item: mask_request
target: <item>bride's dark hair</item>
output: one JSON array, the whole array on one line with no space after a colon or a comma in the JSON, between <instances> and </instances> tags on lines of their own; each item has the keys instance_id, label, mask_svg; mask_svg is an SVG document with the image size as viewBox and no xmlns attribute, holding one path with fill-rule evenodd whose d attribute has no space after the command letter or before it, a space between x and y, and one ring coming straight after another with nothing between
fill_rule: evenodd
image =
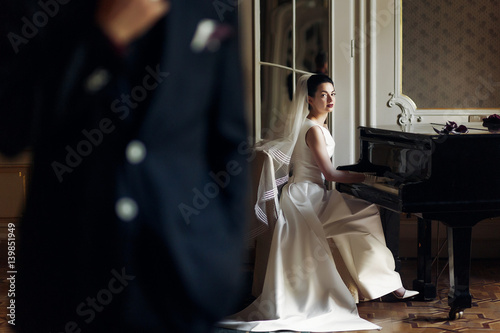
<instances>
[{"instance_id":1,"label":"bride's dark hair","mask_svg":"<svg viewBox=\"0 0 500 333\"><path fill-rule=\"evenodd\" d=\"M334 87L334 83L332 79L326 75L322 74L317 74L309 77L308 81L307 79L307 84L308 96L313 97L314 97L316 92L319 85L323 83L331 83ZM310 111L310 106L308 103L308 108Z\"/></svg>"},{"instance_id":2,"label":"bride's dark hair","mask_svg":"<svg viewBox=\"0 0 500 333\"><path fill-rule=\"evenodd\" d=\"M334 83L332 79L326 75L320 74L316 74L318 75L312 75L307 81L308 96L314 97L315 94L318 86L323 83L331 83L334 87Z\"/></svg>"}]
</instances>

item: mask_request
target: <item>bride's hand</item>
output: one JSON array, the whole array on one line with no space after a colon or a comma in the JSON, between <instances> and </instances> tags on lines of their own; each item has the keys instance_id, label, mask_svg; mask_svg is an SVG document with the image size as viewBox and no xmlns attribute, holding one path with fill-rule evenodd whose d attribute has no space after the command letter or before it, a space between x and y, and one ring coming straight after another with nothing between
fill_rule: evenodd
<instances>
[{"instance_id":1,"label":"bride's hand","mask_svg":"<svg viewBox=\"0 0 500 333\"><path fill-rule=\"evenodd\" d=\"M117 47L125 47L135 39L148 30L162 17L167 13L170 7L170 2L163 0L100 0L97 7L96 18L97 23L103 31Z\"/></svg>"},{"instance_id":2,"label":"bride's hand","mask_svg":"<svg viewBox=\"0 0 500 333\"><path fill-rule=\"evenodd\" d=\"M363 183L375 183L376 181L376 177L377 179L376 175L367 173L364 173L364 178Z\"/></svg>"},{"instance_id":3,"label":"bride's hand","mask_svg":"<svg viewBox=\"0 0 500 333\"><path fill-rule=\"evenodd\" d=\"M380 183L385 183L389 181L390 181L390 179L386 177L383 177L377 176L373 174L364 173L365 178L363 182L363 183L367 184Z\"/></svg>"}]
</instances>

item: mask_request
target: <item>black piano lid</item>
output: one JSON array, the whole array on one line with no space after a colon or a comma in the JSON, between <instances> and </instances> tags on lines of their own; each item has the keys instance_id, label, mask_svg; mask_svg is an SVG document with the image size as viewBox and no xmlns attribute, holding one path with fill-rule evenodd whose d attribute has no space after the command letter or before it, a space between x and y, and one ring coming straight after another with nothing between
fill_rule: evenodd
<instances>
[{"instance_id":1,"label":"black piano lid","mask_svg":"<svg viewBox=\"0 0 500 333\"><path fill-rule=\"evenodd\" d=\"M376 128L365 126L360 126L359 130L365 130L369 133L378 134L382 134L385 132L391 132L390 135L398 135L403 134L418 135L432 137L438 137L446 134L437 134L434 129L441 130L445 124L427 123L419 123L417 124L411 124L402 126L398 125L377 125ZM481 122L463 123L469 130L469 132L465 134L449 134L450 136L473 135L498 135L500 138L500 131L489 131L488 128L484 127Z\"/></svg>"},{"instance_id":2,"label":"black piano lid","mask_svg":"<svg viewBox=\"0 0 500 333\"><path fill-rule=\"evenodd\" d=\"M388 166L393 173L403 178L399 196L403 205L407 207L407 211L432 211L436 208L442 211L459 210L496 210L500 208L500 133L491 132L480 123L466 123L470 131L466 134L437 134L433 128L442 129L443 126L430 124L416 124L405 127L397 126L360 127L361 155L355 171L361 171L365 168L371 169L375 166L380 169ZM386 160L387 155L378 155L385 150L376 147L383 147L387 149L404 151L411 150L417 152L421 150L423 154L415 154L419 159L403 160ZM403 173L398 173L397 168L402 168ZM355 169L342 167L338 169Z\"/></svg>"}]
</instances>

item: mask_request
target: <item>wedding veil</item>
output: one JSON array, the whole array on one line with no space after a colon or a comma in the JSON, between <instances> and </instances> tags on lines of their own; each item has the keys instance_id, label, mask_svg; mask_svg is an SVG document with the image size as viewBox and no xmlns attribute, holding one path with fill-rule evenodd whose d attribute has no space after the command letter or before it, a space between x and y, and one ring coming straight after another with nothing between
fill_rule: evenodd
<instances>
[{"instance_id":1,"label":"wedding veil","mask_svg":"<svg viewBox=\"0 0 500 333\"><path fill-rule=\"evenodd\" d=\"M307 93L307 81L311 75L302 75L298 81L295 93L292 102L292 106L286 119L283 134L276 139L264 141L254 148L258 151L262 151L265 155L258 187L257 200L255 207L255 212L258 219L264 223L257 228L251 231L250 237L254 237L266 230L270 222L279 218L281 211L279 203L279 189L287 183L289 176L291 165L291 158L302 124L308 114Z\"/></svg>"}]
</instances>

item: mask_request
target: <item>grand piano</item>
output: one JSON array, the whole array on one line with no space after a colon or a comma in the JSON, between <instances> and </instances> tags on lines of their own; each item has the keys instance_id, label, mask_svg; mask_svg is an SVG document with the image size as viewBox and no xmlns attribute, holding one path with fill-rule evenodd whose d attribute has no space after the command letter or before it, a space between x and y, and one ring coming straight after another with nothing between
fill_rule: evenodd
<instances>
[{"instance_id":1,"label":"grand piano","mask_svg":"<svg viewBox=\"0 0 500 333\"><path fill-rule=\"evenodd\" d=\"M427 300L435 298L436 294L435 286L431 283L431 220L442 221L447 227L450 285L448 303L450 307L449 318L454 319L462 318L464 309L471 307L472 300L469 290L472 227L483 219L500 216L500 133L490 131L479 123L467 123L470 132L463 134L437 134L434 128L441 130L443 125L417 124L405 127L391 126L373 128L367 127L359 127L360 157L357 164L338 167L337 169L371 173L387 178L385 182L368 184L350 184L336 183L336 189L373 203L390 212L414 214L418 216L418 251L417 278L412 286Z\"/></svg>"}]
</instances>

